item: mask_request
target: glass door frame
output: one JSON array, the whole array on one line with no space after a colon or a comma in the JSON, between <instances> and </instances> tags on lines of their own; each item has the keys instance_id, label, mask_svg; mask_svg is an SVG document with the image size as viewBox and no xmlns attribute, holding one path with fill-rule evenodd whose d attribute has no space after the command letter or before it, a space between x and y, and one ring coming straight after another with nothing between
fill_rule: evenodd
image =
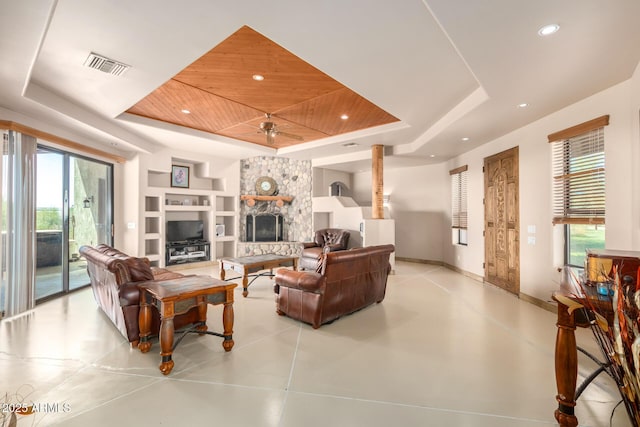
<instances>
[{"instance_id":1,"label":"glass door frame","mask_svg":"<svg viewBox=\"0 0 640 427\"><path fill-rule=\"evenodd\" d=\"M62 290L36 299L36 305L69 293L90 286L89 282L85 285L70 290L70 255L69 251L70 247L70 188L75 184L70 182L72 159L79 159L107 166L107 177L109 181L107 196L107 203L105 207L105 214L109 216L106 222L110 229L106 234L110 240L104 243L111 245L113 244L114 199L114 164L75 153L66 151L40 143L37 143L37 149L62 155L62 164L63 170L62 177L63 195L62 218Z\"/></svg>"}]
</instances>

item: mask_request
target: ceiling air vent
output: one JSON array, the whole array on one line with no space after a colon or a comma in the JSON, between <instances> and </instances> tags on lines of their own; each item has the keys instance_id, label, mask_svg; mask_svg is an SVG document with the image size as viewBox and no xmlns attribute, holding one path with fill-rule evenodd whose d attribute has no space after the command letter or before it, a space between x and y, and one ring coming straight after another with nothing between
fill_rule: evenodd
<instances>
[{"instance_id":1,"label":"ceiling air vent","mask_svg":"<svg viewBox=\"0 0 640 427\"><path fill-rule=\"evenodd\" d=\"M118 76L122 75L126 71L130 68L130 66L94 53L91 53L85 61L84 65L90 68L94 69L110 74Z\"/></svg>"}]
</instances>

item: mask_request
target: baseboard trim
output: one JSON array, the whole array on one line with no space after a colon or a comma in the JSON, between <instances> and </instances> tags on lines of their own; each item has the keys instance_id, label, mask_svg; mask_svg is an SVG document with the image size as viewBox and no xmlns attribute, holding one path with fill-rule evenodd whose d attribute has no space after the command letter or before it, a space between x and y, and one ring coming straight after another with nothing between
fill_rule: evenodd
<instances>
[{"instance_id":1,"label":"baseboard trim","mask_svg":"<svg viewBox=\"0 0 640 427\"><path fill-rule=\"evenodd\" d=\"M553 303L546 301L540 299L527 294L521 292L519 295L520 299L530 303L548 311L553 313L557 313L557 306Z\"/></svg>"},{"instance_id":2,"label":"baseboard trim","mask_svg":"<svg viewBox=\"0 0 640 427\"><path fill-rule=\"evenodd\" d=\"M482 283L497 288L495 289L503 290L501 288L485 281L483 276L482 276L466 271L455 266L441 261L428 260L402 257L396 257L396 260L401 261L433 265L439 265ZM548 302L521 292L515 296L527 302L546 310L554 313L557 311L557 307L554 303Z\"/></svg>"},{"instance_id":3,"label":"baseboard trim","mask_svg":"<svg viewBox=\"0 0 640 427\"><path fill-rule=\"evenodd\" d=\"M449 264L447 263L443 263L443 265L447 268L465 276L485 284L484 277L478 275L464 270L457 267Z\"/></svg>"},{"instance_id":4,"label":"baseboard trim","mask_svg":"<svg viewBox=\"0 0 640 427\"><path fill-rule=\"evenodd\" d=\"M396 255L396 261L402 261L416 263L426 264L444 266L444 263L440 261L427 260L403 257L397 257Z\"/></svg>"}]
</instances>

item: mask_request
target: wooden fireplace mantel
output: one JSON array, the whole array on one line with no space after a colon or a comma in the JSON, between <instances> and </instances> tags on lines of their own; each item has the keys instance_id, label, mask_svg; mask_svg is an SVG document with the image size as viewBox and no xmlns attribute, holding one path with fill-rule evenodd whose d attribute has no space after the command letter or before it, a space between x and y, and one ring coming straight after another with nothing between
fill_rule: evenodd
<instances>
[{"instance_id":1,"label":"wooden fireplace mantel","mask_svg":"<svg viewBox=\"0 0 640 427\"><path fill-rule=\"evenodd\" d=\"M240 199L246 201L247 205L251 207L255 205L256 201L275 201L278 207L282 207L285 202L289 203L293 200L293 196L271 196L249 195L241 195Z\"/></svg>"}]
</instances>

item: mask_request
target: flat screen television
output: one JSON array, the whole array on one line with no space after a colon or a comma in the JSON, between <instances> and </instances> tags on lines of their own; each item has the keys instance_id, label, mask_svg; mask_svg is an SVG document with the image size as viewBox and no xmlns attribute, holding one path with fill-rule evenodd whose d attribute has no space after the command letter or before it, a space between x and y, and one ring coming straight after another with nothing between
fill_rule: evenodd
<instances>
[{"instance_id":1,"label":"flat screen television","mask_svg":"<svg viewBox=\"0 0 640 427\"><path fill-rule=\"evenodd\" d=\"M200 240L204 240L204 225L202 220L186 220L184 221L167 221L166 234L166 239L168 243L178 242L182 242Z\"/></svg>"}]
</instances>

